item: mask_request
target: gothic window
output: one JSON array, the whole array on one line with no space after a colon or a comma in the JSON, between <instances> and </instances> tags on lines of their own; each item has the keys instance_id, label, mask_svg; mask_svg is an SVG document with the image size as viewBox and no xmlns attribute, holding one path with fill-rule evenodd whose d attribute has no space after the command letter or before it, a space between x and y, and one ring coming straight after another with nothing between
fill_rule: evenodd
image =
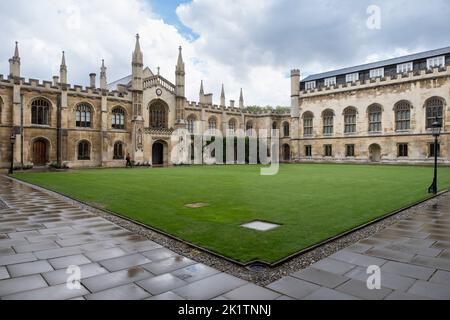
<instances>
[{"instance_id":1,"label":"gothic window","mask_svg":"<svg viewBox=\"0 0 450 320\"><path fill-rule=\"evenodd\" d=\"M168 114L167 107L164 103L160 102L156 102L150 106L150 127L153 129L167 129L168 127Z\"/></svg>"},{"instance_id":2,"label":"gothic window","mask_svg":"<svg viewBox=\"0 0 450 320\"><path fill-rule=\"evenodd\" d=\"M228 126L230 133L233 133L234 134L236 130L236 121L235 119L231 119L229 122L229 126Z\"/></svg>"},{"instance_id":3,"label":"gothic window","mask_svg":"<svg viewBox=\"0 0 450 320\"><path fill-rule=\"evenodd\" d=\"M308 157L312 157L312 146L310 145L306 145L305 148L305 156Z\"/></svg>"},{"instance_id":4,"label":"gothic window","mask_svg":"<svg viewBox=\"0 0 450 320\"><path fill-rule=\"evenodd\" d=\"M253 130L253 125L252 121L248 121L246 125L246 129L247 131L252 130Z\"/></svg>"},{"instance_id":5,"label":"gothic window","mask_svg":"<svg viewBox=\"0 0 450 320\"><path fill-rule=\"evenodd\" d=\"M123 160L124 158L124 147L122 142L116 142L114 145L114 159L117 160Z\"/></svg>"},{"instance_id":6,"label":"gothic window","mask_svg":"<svg viewBox=\"0 0 450 320\"><path fill-rule=\"evenodd\" d=\"M408 157L408 144L400 143L402 144L398 144L397 156L400 157Z\"/></svg>"},{"instance_id":7,"label":"gothic window","mask_svg":"<svg viewBox=\"0 0 450 320\"><path fill-rule=\"evenodd\" d=\"M215 118L210 118L208 122L208 126L209 130L216 130L217 128L217 122Z\"/></svg>"},{"instance_id":8,"label":"gothic window","mask_svg":"<svg viewBox=\"0 0 450 320\"><path fill-rule=\"evenodd\" d=\"M332 145L324 145L324 156L327 157L331 157L333 156Z\"/></svg>"},{"instance_id":9,"label":"gothic window","mask_svg":"<svg viewBox=\"0 0 450 320\"><path fill-rule=\"evenodd\" d=\"M90 160L90 144L89 142L84 140L84 141L79 142L78 147L78 160Z\"/></svg>"},{"instance_id":10,"label":"gothic window","mask_svg":"<svg viewBox=\"0 0 450 320\"><path fill-rule=\"evenodd\" d=\"M346 145L346 157L355 157L355 145L353 144L348 144L350 145Z\"/></svg>"},{"instance_id":11,"label":"gothic window","mask_svg":"<svg viewBox=\"0 0 450 320\"><path fill-rule=\"evenodd\" d=\"M112 110L112 128L114 129L118 129L122 130L125 129L125 112L123 108L118 107Z\"/></svg>"},{"instance_id":12,"label":"gothic window","mask_svg":"<svg viewBox=\"0 0 450 320\"><path fill-rule=\"evenodd\" d=\"M334 115L333 111L329 110L328 110L323 113L323 131L324 135L333 135L334 131Z\"/></svg>"},{"instance_id":13,"label":"gothic window","mask_svg":"<svg viewBox=\"0 0 450 320\"><path fill-rule=\"evenodd\" d=\"M284 137L289 137L290 135L290 127L289 123L285 122L283 125L283 131Z\"/></svg>"},{"instance_id":14,"label":"gothic window","mask_svg":"<svg viewBox=\"0 0 450 320\"><path fill-rule=\"evenodd\" d=\"M189 116L187 122L187 128L190 134L194 134L195 130L195 122L196 120L194 116Z\"/></svg>"},{"instance_id":15,"label":"gothic window","mask_svg":"<svg viewBox=\"0 0 450 320\"><path fill-rule=\"evenodd\" d=\"M277 130L278 129L278 125L277 122L273 122L272 127L273 130Z\"/></svg>"},{"instance_id":16,"label":"gothic window","mask_svg":"<svg viewBox=\"0 0 450 320\"><path fill-rule=\"evenodd\" d=\"M369 107L368 111L369 123L369 132L381 132L382 130L382 110L381 106L377 105L374 105Z\"/></svg>"},{"instance_id":17,"label":"gothic window","mask_svg":"<svg viewBox=\"0 0 450 320\"><path fill-rule=\"evenodd\" d=\"M81 104L76 107L76 127L85 128L91 128L92 110L90 106L86 104Z\"/></svg>"},{"instance_id":18,"label":"gothic window","mask_svg":"<svg viewBox=\"0 0 450 320\"><path fill-rule=\"evenodd\" d=\"M313 114L310 112L308 112L304 114L303 119L303 123L304 135L307 136L312 136L313 134Z\"/></svg>"},{"instance_id":19,"label":"gothic window","mask_svg":"<svg viewBox=\"0 0 450 320\"><path fill-rule=\"evenodd\" d=\"M442 100L438 98L432 98L434 99L429 99L426 104L426 128L432 128L432 124L437 120L441 125L442 127L443 119L443 100Z\"/></svg>"},{"instance_id":20,"label":"gothic window","mask_svg":"<svg viewBox=\"0 0 450 320\"><path fill-rule=\"evenodd\" d=\"M411 106L408 102L404 101L403 101L396 104L395 109L396 130L399 131L405 130L409 130L410 128Z\"/></svg>"},{"instance_id":21,"label":"gothic window","mask_svg":"<svg viewBox=\"0 0 450 320\"><path fill-rule=\"evenodd\" d=\"M344 133L348 134L352 133L356 133L356 122L357 112L355 108L351 107L344 109Z\"/></svg>"},{"instance_id":22,"label":"gothic window","mask_svg":"<svg viewBox=\"0 0 450 320\"><path fill-rule=\"evenodd\" d=\"M49 125L49 121L50 105L48 101L43 99L37 99L32 102L31 109L31 114L32 116L31 123L35 125Z\"/></svg>"}]
</instances>

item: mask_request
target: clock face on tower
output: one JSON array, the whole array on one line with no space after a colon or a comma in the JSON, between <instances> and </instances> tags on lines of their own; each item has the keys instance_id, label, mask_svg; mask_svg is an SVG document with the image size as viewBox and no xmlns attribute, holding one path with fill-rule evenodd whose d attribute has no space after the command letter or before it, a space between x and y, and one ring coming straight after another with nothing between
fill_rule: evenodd
<instances>
[{"instance_id":1,"label":"clock face on tower","mask_svg":"<svg viewBox=\"0 0 450 320\"><path fill-rule=\"evenodd\" d=\"M158 88L156 91L156 93L158 97L162 95L162 93L163 93L161 89Z\"/></svg>"}]
</instances>

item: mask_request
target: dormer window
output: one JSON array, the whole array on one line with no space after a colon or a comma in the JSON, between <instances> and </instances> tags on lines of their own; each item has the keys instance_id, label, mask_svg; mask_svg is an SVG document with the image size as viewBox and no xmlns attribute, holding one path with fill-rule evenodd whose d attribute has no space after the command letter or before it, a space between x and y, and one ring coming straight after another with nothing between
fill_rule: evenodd
<instances>
[{"instance_id":1,"label":"dormer window","mask_svg":"<svg viewBox=\"0 0 450 320\"><path fill-rule=\"evenodd\" d=\"M437 67L444 67L445 65L445 56L438 56L440 57L435 57L427 59L427 68L430 69Z\"/></svg>"},{"instance_id":2,"label":"dormer window","mask_svg":"<svg viewBox=\"0 0 450 320\"><path fill-rule=\"evenodd\" d=\"M312 90L316 88L316 81L308 81L310 82L306 82L305 85L305 89L308 90Z\"/></svg>"},{"instance_id":3,"label":"dormer window","mask_svg":"<svg viewBox=\"0 0 450 320\"><path fill-rule=\"evenodd\" d=\"M335 86L336 84L336 77L329 77L331 78L326 78L324 81L325 86L329 87L331 86Z\"/></svg>"},{"instance_id":4,"label":"dormer window","mask_svg":"<svg viewBox=\"0 0 450 320\"><path fill-rule=\"evenodd\" d=\"M407 62L409 63L398 64L397 67L397 73L400 74L409 73L407 72L413 71L413 62Z\"/></svg>"},{"instance_id":5,"label":"dormer window","mask_svg":"<svg viewBox=\"0 0 450 320\"><path fill-rule=\"evenodd\" d=\"M358 81L359 81L359 73L353 73L351 74L347 74L346 77L346 82L348 83L352 83Z\"/></svg>"},{"instance_id":6,"label":"dormer window","mask_svg":"<svg viewBox=\"0 0 450 320\"><path fill-rule=\"evenodd\" d=\"M370 78L383 78L384 76L384 68L376 68L378 69L374 69L370 70Z\"/></svg>"}]
</instances>

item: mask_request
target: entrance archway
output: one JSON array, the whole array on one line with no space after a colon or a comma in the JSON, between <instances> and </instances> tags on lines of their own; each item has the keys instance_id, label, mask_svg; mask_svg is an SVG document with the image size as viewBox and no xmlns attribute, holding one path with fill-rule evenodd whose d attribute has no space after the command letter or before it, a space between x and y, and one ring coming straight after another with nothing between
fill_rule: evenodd
<instances>
[{"instance_id":1,"label":"entrance archway","mask_svg":"<svg viewBox=\"0 0 450 320\"><path fill-rule=\"evenodd\" d=\"M160 142L156 142L153 144L152 153L152 165L155 166L163 166L164 164L164 145L163 143L159 141Z\"/></svg>"},{"instance_id":2,"label":"entrance archway","mask_svg":"<svg viewBox=\"0 0 450 320\"><path fill-rule=\"evenodd\" d=\"M283 144L282 151L282 157L283 161L290 161L291 159L291 149L289 145L285 144L284 146Z\"/></svg>"},{"instance_id":3,"label":"entrance archway","mask_svg":"<svg viewBox=\"0 0 450 320\"><path fill-rule=\"evenodd\" d=\"M381 160L381 149L380 145L376 144L372 144L369 148L369 158L371 162L380 162Z\"/></svg>"},{"instance_id":4,"label":"entrance archway","mask_svg":"<svg viewBox=\"0 0 450 320\"><path fill-rule=\"evenodd\" d=\"M48 151L48 141L42 138L40 138L33 141L32 148L33 162L34 166L45 166L49 162Z\"/></svg>"}]
</instances>

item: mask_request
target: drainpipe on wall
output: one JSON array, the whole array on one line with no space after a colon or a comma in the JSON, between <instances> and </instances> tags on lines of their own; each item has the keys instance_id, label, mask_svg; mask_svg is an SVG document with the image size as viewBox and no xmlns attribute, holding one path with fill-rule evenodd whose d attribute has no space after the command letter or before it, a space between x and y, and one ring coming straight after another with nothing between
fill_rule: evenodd
<instances>
[{"instance_id":1,"label":"drainpipe on wall","mask_svg":"<svg viewBox=\"0 0 450 320\"><path fill-rule=\"evenodd\" d=\"M61 117L61 95L58 95L57 98L57 151L56 149L57 157L57 162L61 167L62 161L62 135L61 124L62 120Z\"/></svg>"},{"instance_id":2,"label":"drainpipe on wall","mask_svg":"<svg viewBox=\"0 0 450 320\"><path fill-rule=\"evenodd\" d=\"M23 99L23 94L21 94L21 98L20 102L21 106L21 121L20 128L21 146L21 166L23 169L24 165L24 120Z\"/></svg>"}]
</instances>

